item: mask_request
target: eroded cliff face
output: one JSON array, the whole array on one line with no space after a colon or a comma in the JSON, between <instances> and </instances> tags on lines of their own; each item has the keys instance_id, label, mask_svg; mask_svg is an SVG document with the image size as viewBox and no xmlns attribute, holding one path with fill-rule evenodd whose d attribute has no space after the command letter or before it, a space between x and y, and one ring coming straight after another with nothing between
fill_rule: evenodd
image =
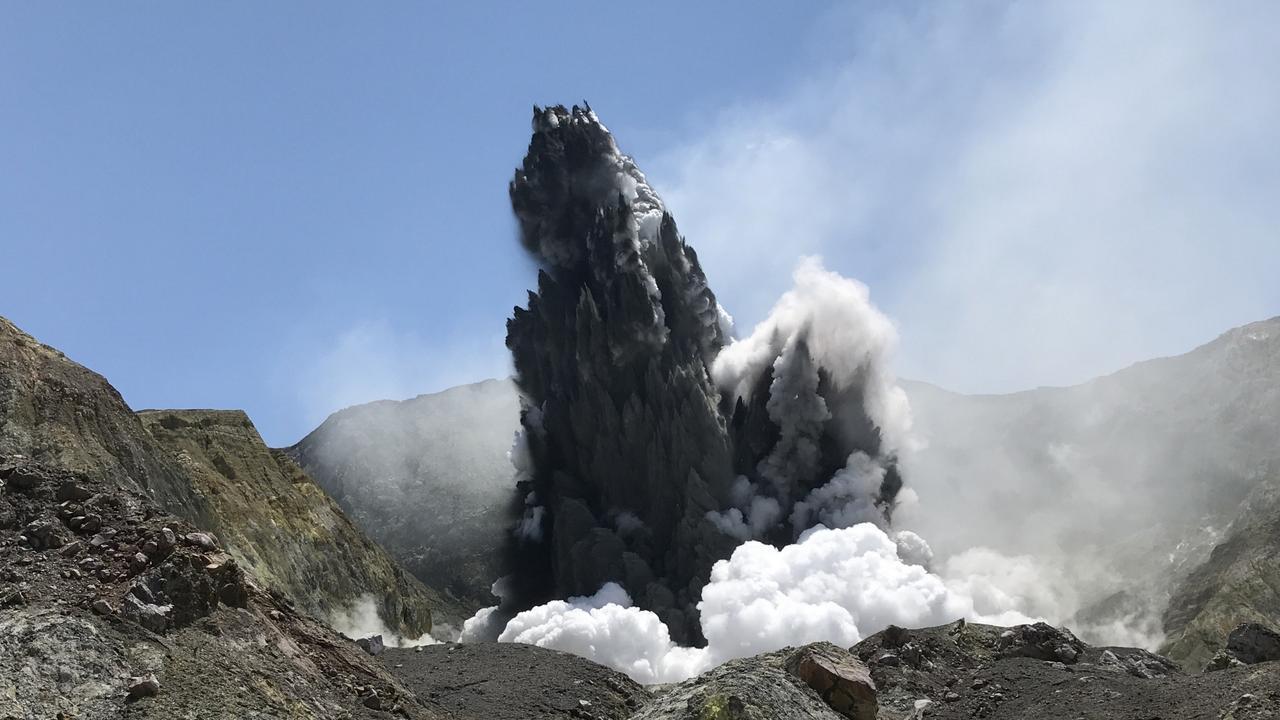
<instances>
[{"instance_id":1,"label":"eroded cliff face","mask_svg":"<svg viewBox=\"0 0 1280 720\"><path fill-rule=\"evenodd\" d=\"M466 613L407 573L347 518L335 502L285 453L268 449L246 414L240 411L196 410L157 410L138 413L146 428L188 474L209 505L209 529L214 531L232 554L262 582L287 594L305 610L324 620L348 614L361 605L372 603L386 628L398 635L415 639L431 631L434 609L444 621L456 623Z\"/></svg>"},{"instance_id":2,"label":"eroded cliff face","mask_svg":"<svg viewBox=\"0 0 1280 720\"><path fill-rule=\"evenodd\" d=\"M415 638L430 631L432 612L439 609L448 623L467 614L408 575L344 516L340 509L288 457L268 450L246 415L238 411L149 411L136 415L106 380L0 318L0 455L21 457L132 493L144 495L162 509L222 537L241 564L264 585L276 588L322 619L351 608L360 599L372 600L386 626L397 634Z\"/></svg>"},{"instance_id":3,"label":"eroded cliff face","mask_svg":"<svg viewBox=\"0 0 1280 720\"><path fill-rule=\"evenodd\" d=\"M808 325L779 322L772 337L756 338L728 372L713 373L713 364L730 342L730 321L715 299L697 258L653 189L589 107L535 109L530 149L509 190L523 245L541 266L536 290L508 322L507 344L512 352L523 402L521 439L514 452L524 508L516 527L507 600L518 608L556 597L594 594L605 581L619 581L638 606L656 611L680 641L698 641L696 605L712 564L749 536L783 545L794 540L793 509L859 456L877 469L862 518L885 521L900 483L892 457L881 446L880 429L866 411L859 359L850 359L846 376L835 377L829 360L812 351Z\"/></svg>"},{"instance_id":4,"label":"eroded cliff face","mask_svg":"<svg viewBox=\"0 0 1280 720\"><path fill-rule=\"evenodd\" d=\"M0 316L0 455L20 455L112 484L127 490L145 493L167 509L198 524L209 518L205 499L192 486L184 472L144 429L117 391L103 377L68 359L59 351L37 341Z\"/></svg>"}]
</instances>

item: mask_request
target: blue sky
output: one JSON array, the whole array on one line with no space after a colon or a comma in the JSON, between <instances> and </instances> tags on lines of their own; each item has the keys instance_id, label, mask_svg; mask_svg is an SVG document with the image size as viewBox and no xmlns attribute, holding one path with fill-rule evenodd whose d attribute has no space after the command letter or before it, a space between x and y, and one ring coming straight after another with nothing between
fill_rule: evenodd
<instances>
[{"instance_id":1,"label":"blue sky","mask_svg":"<svg viewBox=\"0 0 1280 720\"><path fill-rule=\"evenodd\" d=\"M0 314L110 379L134 407L241 407L273 445L295 442L330 411L358 401L411 395L505 372L502 325L535 276L514 239L505 186L527 143L531 104L588 100L666 197L726 306L746 325L762 318L800 254L822 254L832 269L860 279L899 326L901 372L968 391L1004 391L1037 384L1076 382L1152 355L1181 352L1233 325L1280 313L1273 269L1280 267L1278 104L1270 84L1280 64L1263 30L1278 18L1269 4L1162 4L664 3L227 3L7 3L0 43Z\"/></svg>"}]
</instances>

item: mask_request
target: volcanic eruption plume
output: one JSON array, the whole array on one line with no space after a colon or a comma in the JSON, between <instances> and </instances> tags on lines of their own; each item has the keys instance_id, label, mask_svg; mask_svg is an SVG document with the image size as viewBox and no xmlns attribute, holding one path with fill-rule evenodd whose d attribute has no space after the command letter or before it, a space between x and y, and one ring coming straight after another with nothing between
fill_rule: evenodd
<instances>
[{"instance_id":1,"label":"volcanic eruption plume","mask_svg":"<svg viewBox=\"0 0 1280 720\"><path fill-rule=\"evenodd\" d=\"M513 356L524 407L513 457L520 472L517 531L510 542L512 575L503 583L504 607L491 621L557 598L592 596L609 582L664 622L676 643L695 644L705 639L697 607L714 564L751 538L783 548L816 523L838 528L868 521L886 527L901 485L894 453L910 425L905 400L883 364L894 334L890 323L870 305L865 288L805 260L796 272L796 288L781 299L771 316L742 341L732 339L732 321L716 301L692 247L685 242L659 197L589 107L556 107L535 110L529 151L509 188L522 242L541 267L536 290L508 322L507 344Z\"/></svg>"}]
</instances>

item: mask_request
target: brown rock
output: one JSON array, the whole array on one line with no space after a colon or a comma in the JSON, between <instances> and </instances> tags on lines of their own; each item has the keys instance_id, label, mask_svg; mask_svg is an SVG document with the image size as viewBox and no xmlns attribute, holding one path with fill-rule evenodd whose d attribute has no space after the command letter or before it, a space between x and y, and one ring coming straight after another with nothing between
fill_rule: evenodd
<instances>
[{"instance_id":1,"label":"brown rock","mask_svg":"<svg viewBox=\"0 0 1280 720\"><path fill-rule=\"evenodd\" d=\"M830 643L823 642L804 646L789 657L784 664L787 671L804 682L822 697L831 708L845 717L855 720L875 720L877 713L877 690L868 668L852 654Z\"/></svg>"}]
</instances>

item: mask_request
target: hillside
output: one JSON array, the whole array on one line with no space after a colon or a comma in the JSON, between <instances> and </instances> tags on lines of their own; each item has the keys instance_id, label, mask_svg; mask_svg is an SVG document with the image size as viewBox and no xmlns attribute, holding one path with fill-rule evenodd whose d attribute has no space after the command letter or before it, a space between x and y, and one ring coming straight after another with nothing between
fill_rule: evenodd
<instances>
[{"instance_id":1,"label":"hillside","mask_svg":"<svg viewBox=\"0 0 1280 720\"><path fill-rule=\"evenodd\" d=\"M223 496L235 491L232 484L197 482L188 467L152 436L107 381L0 319L0 716L20 718L244 718L260 714L300 718L373 717L403 702L402 714L425 719L444 716L407 700L413 695L386 670L272 586L272 580L290 579L268 560L273 550L241 542L267 540L255 530L237 528ZM342 585L343 563L370 545L354 542L336 558L322 544L290 560L299 568L310 563L314 583ZM406 627L429 628L430 610L421 593L404 596ZM247 474L267 463L262 457L226 459ZM209 529L223 527L239 546L231 553ZM305 515L287 527L300 533L319 531ZM300 507L296 499L280 494L274 510ZM266 581L254 573L264 566L272 571Z\"/></svg>"},{"instance_id":2,"label":"hillside","mask_svg":"<svg viewBox=\"0 0 1280 720\"><path fill-rule=\"evenodd\" d=\"M1268 589L1243 560L1232 565L1234 601L1224 604L1179 585L1231 534L1227 546L1256 548L1238 557L1275 556L1277 536L1240 517L1268 517L1245 509L1265 503L1246 499L1277 484L1280 471L1280 317L1237 328L1183 355L1151 360L1077 386L1036 389L1004 395L964 395L919 382L904 381L923 448L903 455L904 476L921 498L920 507L902 512L902 521L925 535L941 558L979 544L1016 555L1030 554L1060 564L1070 595L1064 603L1085 638L1159 646L1167 634L1174 658L1197 669L1235 623L1258 618ZM463 566L485 568L475 557L495 550L502 542L499 504L510 498L511 472L505 458L519 403L512 383L491 381L399 403L374 403L337 413L290 451L356 520L428 583L447 576L458 595L478 597L498 573L470 572L474 585L448 567L446 545L433 545L453 531L452 513L434 511L428 498L485 503L461 511L475 518L489 512L487 524L470 524ZM469 495L445 482L468 467ZM1192 622L1208 602L1213 605L1207 625ZM1164 612L1175 593L1185 605L1173 613ZM1180 639L1188 622L1196 641Z\"/></svg>"},{"instance_id":3,"label":"hillside","mask_svg":"<svg viewBox=\"0 0 1280 720\"><path fill-rule=\"evenodd\" d=\"M198 492L207 499L210 510L209 529L216 532L231 554L264 583L284 592L308 612L323 620L349 613L361 602L374 605L389 631L413 639L430 631L435 610L445 622L459 623L463 612L410 576L344 515L339 507L287 455L267 448L249 418L241 411L186 410L157 410L138 413L146 429L171 453L192 479Z\"/></svg>"},{"instance_id":4,"label":"hillside","mask_svg":"<svg viewBox=\"0 0 1280 720\"><path fill-rule=\"evenodd\" d=\"M1280 462L1280 322L1279 318L1239 327L1183 355L1144 362L1074 387L1037 389L999 396L964 396L922 383L906 383L923 449L906 457L907 476L922 498L917 526L943 556L979 544L1053 563L1072 596L1065 604L1080 615L1072 624L1093 639L1160 645L1164 635L1177 636L1185 619L1198 613L1193 597L1178 586L1226 536L1227 528L1247 510L1246 498L1275 484ZM1219 647L1231 626L1252 616L1231 612L1205 642ZM1184 642L1168 647L1177 660L1199 665L1204 648L1189 656ZM1165 610L1173 594L1194 606ZM947 516L926 512L930 505L947 507ZM977 522L948 522L947 517L966 517ZM1237 535L1253 532L1240 523Z\"/></svg>"},{"instance_id":5,"label":"hillside","mask_svg":"<svg viewBox=\"0 0 1280 720\"><path fill-rule=\"evenodd\" d=\"M420 580L451 595L473 610L493 603L488 586L502 574L498 560L502 531L508 524L507 505L512 499L514 471L506 455L518 426L519 402L510 380L492 380L402 401L380 401L338 411L287 452L367 534L389 551L394 558Z\"/></svg>"}]
</instances>

